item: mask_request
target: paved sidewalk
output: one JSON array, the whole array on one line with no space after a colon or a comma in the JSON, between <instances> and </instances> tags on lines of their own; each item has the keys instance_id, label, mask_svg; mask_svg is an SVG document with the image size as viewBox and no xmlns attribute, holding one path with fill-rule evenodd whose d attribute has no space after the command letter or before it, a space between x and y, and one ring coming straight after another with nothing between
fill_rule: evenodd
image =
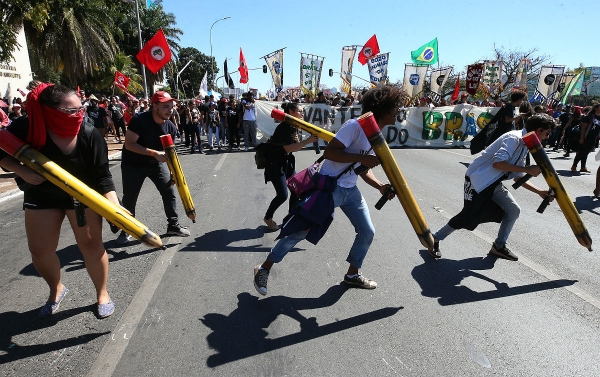
<instances>
[{"instance_id":1,"label":"paved sidewalk","mask_svg":"<svg viewBox=\"0 0 600 377\"><path fill-rule=\"evenodd\" d=\"M14 181L15 174L10 172L6 172L0 169L0 202L3 198L12 197L19 193L20 191ZM109 159L113 159L120 158L121 152L123 145L111 140L108 143L108 149ZM112 139L112 135L111 137L108 139Z\"/></svg>"}]
</instances>

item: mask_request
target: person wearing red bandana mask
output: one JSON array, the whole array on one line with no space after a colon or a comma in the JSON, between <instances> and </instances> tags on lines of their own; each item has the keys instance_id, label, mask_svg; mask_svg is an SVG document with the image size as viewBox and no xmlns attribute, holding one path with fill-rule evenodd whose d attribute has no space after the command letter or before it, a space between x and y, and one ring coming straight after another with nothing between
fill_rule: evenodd
<instances>
[{"instance_id":1,"label":"person wearing red bandana mask","mask_svg":"<svg viewBox=\"0 0 600 377\"><path fill-rule=\"evenodd\" d=\"M62 224L66 215L70 222L77 244L83 255L86 268L96 290L98 317L105 318L112 314L115 306L107 292L108 258L102 241L102 218L92 210L85 208L87 225L78 227L72 197L47 180L0 149L0 167L18 174L17 182L24 193L25 227L33 265L49 286L50 292L47 303L40 309L39 316L44 317L54 314L68 291L61 279L61 264L56 252ZM85 109L74 90L58 85L40 83L27 95L28 115L18 118L6 129L112 202L118 204L114 183L109 168L106 142L97 129L89 122L84 120Z\"/></svg>"}]
</instances>

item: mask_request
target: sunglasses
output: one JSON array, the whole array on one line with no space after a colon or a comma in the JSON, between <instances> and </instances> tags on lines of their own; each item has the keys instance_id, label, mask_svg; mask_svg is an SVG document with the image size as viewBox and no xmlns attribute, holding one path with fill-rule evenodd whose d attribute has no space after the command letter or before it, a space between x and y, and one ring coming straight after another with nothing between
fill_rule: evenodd
<instances>
[{"instance_id":1,"label":"sunglasses","mask_svg":"<svg viewBox=\"0 0 600 377\"><path fill-rule=\"evenodd\" d=\"M58 107L58 109L67 114L70 116L76 116L80 114L86 110L86 106L82 106L78 108L68 108Z\"/></svg>"}]
</instances>

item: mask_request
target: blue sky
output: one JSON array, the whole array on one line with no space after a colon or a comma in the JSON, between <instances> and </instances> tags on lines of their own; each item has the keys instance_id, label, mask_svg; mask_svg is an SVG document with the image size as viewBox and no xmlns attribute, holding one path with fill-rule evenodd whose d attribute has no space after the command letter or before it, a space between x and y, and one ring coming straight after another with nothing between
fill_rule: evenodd
<instances>
[{"instance_id":1,"label":"blue sky","mask_svg":"<svg viewBox=\"0 0 600 377\"><path fill-rule=\"evenodd\" d=\"M230 19L217 22L212 29L213 55L221 72L225 58L233 58L228 64L232 72L238 67L239 48L242 47L249 68L261 68L264 63L261 57L280 48L286 47L284 54L284 86L299 86L300 51L325 57L321 83L331 87L339 87L340 81L339 74L331 78L326 74L329 68L339 73L341 62L341 48L347 45L362 45L375 33L382 52L390 52L389 75L392 82L403 78L404 64L410 62L410 52L436 37L438 38L441 65L455 65L455 70L462 71L467 65L486 58L492 58L493 45L511 49L527 50L537 47L539 55L550 55L550 63L575 68L581 63L587 66L600 66L600 59L592 35L598 31L600 1L579 2L547 0L461 1L367 1L347 0L343 1L315 0L292 1L279 0L237 1L162 0L165 10L176 15L177 25L183 32L180 43L181 47L193 47L210 56L210 26L218 19L230 16ZM232 75L237 86L257 88L262 93L272 87L271 73L263 74L261 70L251 70L248 87L239 83L239 74ZM368 79L368 69L355 60L353 74Z\"/></svg>"}]
</instances>

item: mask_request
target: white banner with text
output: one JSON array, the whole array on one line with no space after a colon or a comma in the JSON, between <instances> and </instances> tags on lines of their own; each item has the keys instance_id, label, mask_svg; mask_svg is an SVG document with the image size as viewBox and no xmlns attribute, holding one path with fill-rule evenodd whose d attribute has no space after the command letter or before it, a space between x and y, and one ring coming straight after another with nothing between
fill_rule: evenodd
<instances>
[{"instance_id":1,"label":"white banner with text","mask_svg":"<svg viewBox=\"0 0 600 377\"><path fill-rule=\"evenodd\" d=\"M391 147L407 146L416 147L444 147L469 146L470 139L491 120L499 108L481 107L465 104L432 108L405 108L401 110L394 125L385 126L382 131L384 137ZM324 104L310 104L304 106L304 120L334 133L349 119L358 118L361 114L361 106L337 108ZM273 134L278 122L269 116L274 108L281 108L281 102L256 101L257 117L257 125L263 135L267 137Z\"/></svg>"}]
</instances>

